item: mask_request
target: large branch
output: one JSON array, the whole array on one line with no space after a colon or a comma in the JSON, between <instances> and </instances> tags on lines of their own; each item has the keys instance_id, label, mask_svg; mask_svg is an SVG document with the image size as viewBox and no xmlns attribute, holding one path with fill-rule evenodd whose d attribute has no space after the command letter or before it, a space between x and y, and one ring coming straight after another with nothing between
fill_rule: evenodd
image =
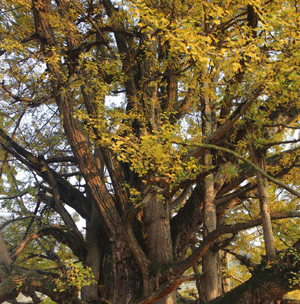
<instances>
[{"instance_id":1,"label":"large branch","mask_svg":"<svg viewBox=\"0 0 300 304\"><path fill-rule=\"evenodd\" d=\"M132 228L132 220L135 218L139 211L143 209L150 202L154 195L151 192L151 187L149 187L148 191L145 191L144 195L140 203L133 205L131 209L126 212L122 218L122 225L124 229L124 236L126 240L127 244L131 251L135 259L138 264L142 274L143 280L144 290L147 291L149 286L148 287L149 279L149 269L150 261L145 254L143 250L137 241Z\"/></svg>"},{"instance_id":2,"label":"large branch","mask_svg":"<svg viewBox=\"0 0 300 304\"><path fill-rule=\"evenodd\" d=\"M68 246L72 251L81 261L85 261L86 250L86 244L81 234L80 235L75 231L70 230L66 227L57 225L52 225L54 226L49 226L45 227L34 233L30 235L23 241L19 244L14 253L14 256L17 257L29 243L43 236L50 235L60 242Z\"/></svg>"},{"instance_id":3,"label":"large branch","mask_svg":"<svg viewBox=\"0 0 300 304\"><path fill-rule=\"evenodd\" d=\"M300 192L299 192L280 181L270 175L248 159L240 155L232 150L222 147L210 144L200 143L196 143L198 144L191 144L190 146L197 146L202 148L203 149L211 149L228 153L232 155L238 159L241 160L246 163L252 167L257 171L260 173L270 181L277 185L286 190L292 194L300 198ZM190 145L185 143L182 145L185 145L189 146Z\"/></svg>"},{"instance_id":4,"label":"large branch","mask_svg":"<svg viewBox=\"0 0 300 304\"><path fill-rule=\"evenodd\" d=\"M74 117L73 112L74 110L73 105L73 101L67 93L66 94L62 93L56 100L61 113L63 117L64 128L69 142L78 164L90 191L90 194L97 206L102 217L109 234L116 234L119 229L120 218L111 195L105 185L104 181L102 180L92 153L92 149L84 134L78 121Z\"/></svg>"},{"instance_id":5,"label":"large branch","mask_svg":"<svg viewBox=\"0 0 300 304\"><path fill-rule=\"evenodd\" d=\"M51 8L51 2L48 1L38 6L33 5L33 10L36 30L41 38L41 50L47 60L47 68L52 77L50 81L52 89L54 93L56 102L61 115L64 128L67 138L90 192L90 194L98 209L101 215L108 234L113 235L119 231L119 226L120 218L118 212L115 207L113 199L99 173L95 160L92 153L92 148L84 133L79 121L74 116L74 100L72 96L72 91L66 87L65 82L62 78L65 72L62 62L56 60L56 54L53 47L55 40L54 30L47 15ZM70 49L78 47L78 45L75 32L67 30L66 37ZM69 3L64 1L59 1L59 6L62 19L65 17L65 11L68 7ZM70 73L69 80L73 77Z\"/></svg>"},{"instance_id":6,"label":"large branch","mask_svg":"<svg viewBox=\"0 0 300 304\"><path fill-rule=\"evenodd\" d=\"M22 147L8 136L1 128L0 130L0 144L3 149L12 155L18 160L25 165L31 170L37 173L41 177L49 184L51 184L47 172L38 157L35 156L31 153ZM57 173L54 170L50 169L51 173L56 181L57 186L61 196L61 200L68 205L73 208L85 219L89 220L91 211L91 204L89 200L77 189L71 185L68 181L64 179Z\"/></svg>"},{"instance_id":7,"label":"large branch","mask_svg":"<svg viewBox=\"0 0 300 304\"><path fill-rule=\"evenodd\" d=\"M238 107L225 123L220 126L214 133L205 140L203 144L213 144L220 140L225 133L229 132L242 115L246 113L246 112L249 108L256 100L258 96L262 93L264 86L263 84L260 84L252 93L245 97L246 101ZM199 159L202 154L204 153L205 147L200 145L197 147L186 156L183 161L186 162L190 160L192 158Z\"/></svg>"}]
</instances>

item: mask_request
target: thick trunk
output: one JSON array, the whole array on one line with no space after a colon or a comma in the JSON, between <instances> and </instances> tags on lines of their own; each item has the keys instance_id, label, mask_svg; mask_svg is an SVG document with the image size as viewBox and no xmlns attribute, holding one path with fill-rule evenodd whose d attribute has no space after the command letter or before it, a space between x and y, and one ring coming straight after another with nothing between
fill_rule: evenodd
<instances>
[{"instance_id":1,"label":"thick trunk","mask_svg":"<svg viewBox=\"0 0 300 304\"><path fill-rule=\"evenodd\" d=\"M154 270L152 271L153 275L152 280L150 287L149 294L150 294L159 288L159 284L160 272L163 265L169 263L173 261L173 257L171 236L170 227L168 203L163 203L165 201L154 198L145 208L145 218L148 240L148 246L149 258L152 264L151 266ZM160 304L176 304L176 292L172 292L155 303Z\"/></svg>"},{"instance_id":2,"label":"thick trunk","mask_svg":"<svg viewBox=\"0 0 300 304\"><path fill-rule=\"evenodd\" d=\"M105 284L113 289L113 298L109 297L109 301L114 304L126 304L130 302L135 300L141 296L142 282L142 278L141 273L139 267L126 244L122 233L120 233L113 238L111 244L111 268L107 268L105 271L107 276L112 275L111 279L113 279L113 284L109 284L108 279Z\"/></svg>"},{"instance_id":3,"label":"thick trunk","mask_svg":"<svg viewBox=\"0 0 300 304\"><path fill-rule=\"evenodd\" d=\"M131 295L130 288L127 275L127 268L125 263L121 260L114 264L114 280L115 286L114 295L114 299L113 303L116 304L127 304L131 299Z\"/></svg>"}]
</instances>

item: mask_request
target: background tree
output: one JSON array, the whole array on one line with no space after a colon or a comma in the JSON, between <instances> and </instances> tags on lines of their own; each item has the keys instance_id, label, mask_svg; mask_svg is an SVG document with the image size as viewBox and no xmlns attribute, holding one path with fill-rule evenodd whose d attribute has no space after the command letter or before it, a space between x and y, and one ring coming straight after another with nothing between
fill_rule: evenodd
<instances>
[{"instance_id":1,"label":"background tree","mask_svg":"<svg viewBox=\"0 0 300 304\"><path fill-rule=\"evenodd\" d=\"M114 2L109 0L95 1L6 0L1 2L1 127L0 132L3 209L12 213L14 218L9 224L23 223L15 240L3 235L9 242L10 259L7 267L7 249L1 241L0 250L5 254L1 259L0 300L15 298L19 292L30 295L35 303L39 302L37 290L58 303L176 303L176 290L184 281L197 281L199 301L214 303L259 303L281 299L287 292L299 288L299 250L298 231L291 237L281 235L298 216L299 182L299 92L299 15L297 2L293 1L149 1L145 0ZM252 278L230 291L223 286L222 259L225 251L249 267ZM239 253L241 246L248 251L261 246L263 239L267 255L256 264ZM77 227L76 218L67 206L87 221L85 236ZM95 279L82 267L78 268L65 262L74 257L86 267L90 267ZM245 231L261 225L263 229L259 239L253 240L254 233ZM282 227L271 227L271 220L281 220ZM53 266L49 269L41 260L49 257ZM83 290L81 299L77 297L79 288ZM39 248L37 254L33 256L32 248ZM186 275L193 268L194 274Z\"/></svg>"}]
</instances>

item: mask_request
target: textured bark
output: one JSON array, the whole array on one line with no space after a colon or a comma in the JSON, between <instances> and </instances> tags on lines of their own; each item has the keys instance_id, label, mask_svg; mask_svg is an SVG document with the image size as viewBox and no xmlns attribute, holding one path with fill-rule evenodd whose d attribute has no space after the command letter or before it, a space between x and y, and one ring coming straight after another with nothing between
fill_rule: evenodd
<instances>
[{"instance_id":1,"label":"textured bark","mask_svg":"<svg viewBox=\"0 0 300 304\"><path fill-rule=\"evenodd\" d=\"M202 263L202 270L205 275L203 280L204 288L204 296L206 302L215 298L221 294L221 276L222 278L219 251L211 249L203 256ZM217 218L216 207L214 201L214 196L213 177L214 176L210 175L205 178L205 185L204 218L204 238L212 231L216 230L217 226Z\"/></svg>"},{"instance_id":2,"label":"textured bark","mask_svg":"<svg viewBox=\"0 0 300 304\"><path fill-rule=\"evenodd\" d=\"M171 226L173 247L174 259L179 261L184 259L191 240L199 229L199 227L203 222L203 190L201 186L196 186L190 197L188 199L184 207L179 210L177 215L171 219Z\"/></svg>"},{"instance_id":3,"label":"textured bark","mask_svg":"<svg viewBox=\"0 0 300 304\"><path fill-rule=\"evenodd\" d=\"M210 304L229 304L233 303L238 304L255 304L270 303L273 301L281 300L284 295L291 289L285 277L286 273L282 273L279 269L278 265L270 268L272 269L260 268L252 277L252 278L229 292L218 298L207 303Z\"/></svg>"},{"instance_id":4,"label":"textured bark","mask_svg":"<svg viewBox=\"0 0 300 304\"><path fill-rule=\"evenodd\" d=\"M152 277L150 284L150 288L149 293L150 294L159 288L161 272L163 268L164 264L172 263L173 259L172 244L169 220L170 215L169 214L168 203L165 203L163 200L154 198L145 208L145 217L146 229L148 237L148 246L149 258L151 262L150 268L151 267L153 272ZM154 303L161 304L176 304L176 292L173 292Z\"/></svg>"},{"instance_id":5,"label":"textured bark","mask_svg":"<svg viewBox=\"0 0 300 304\"><path fill-rule=\"evenodd\" d=\"M111 249L112 269L111 269L113 276L113 299L110 299L112 303L119 304L126 304L130 302L128 301L133 301L140 296L142 288L142 279L138 264L136 262L129 248L124 244L123 235L121 232L120 235L113 238L111 244Z\"/></svg>"},{"instance_id":6,"label":"textured bark","mask_svg":"<svg viewBox=\"0 0 300 304\"><path fill-rule=\"evenodd\" d=\"M222 277L220 256L218 250L209 249L204 255L202 259L202 270L204 274L203 282L204 286L203 290L204 292L204 300L207 301L214 299L221 294L221 281ZM217 211L215 201L216 190L215 187L215 174L211 173L204 177L203 190L204 195L203 212L203 238L207 237L207 235L217 229ZM202 101L203 107L203 114L205 117L202 124L202 131L207 140L216 135L216 114L214 109L212 100L206 96ZM212 151L207 149L203 154L203 163L209 168L214 165ZM205 85L203 89L208 89Z\"/></svg>"},{"instance_id":7,"label":"textured bark","mask_svg":"<svg viewBox=\"0 0 300 304\"><path fill-rule=\"evenodd\" d=\"M231 288L231 280L229 276L230 275L226 275L226 270L227 272L230 268L229 264L230 260L230 257L228 253L226 252L224 252L224 256L222 260L222 270L225 271L225 275L222 278L222 294L229 292Z\"/></svg>"},{"instance_id":8,"label":"textured bark","mask_svg":"<svg viewBox=\"0 0 300 304\"><path fill-rule=\"evenodd\" d=\"M92 206L92 211L90 223L87 226L86 236L87 248L87 252L85 262L87 266L91 268L96 283L88 286L84 287L83 292L83 300L97 303L98 297L105 298L105 296L98 294L99 290L99 285L101 284L100 279L100 274L101 260L103 253L104 242L104 237L101 233L102 228L99 222L99 214L96 206Z\"/></svg>"}]
</instances>

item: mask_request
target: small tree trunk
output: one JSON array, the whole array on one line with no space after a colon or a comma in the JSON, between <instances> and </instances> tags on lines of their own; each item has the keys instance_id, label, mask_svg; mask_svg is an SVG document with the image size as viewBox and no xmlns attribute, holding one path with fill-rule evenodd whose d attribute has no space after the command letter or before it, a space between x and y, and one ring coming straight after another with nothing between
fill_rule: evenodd
<instances>
[{"instance_id":1,"label":"small tree trunk","mask_svg":"<svg viewBox=\"0 0 300 304\"><path fill-rule=\"evenodd\" d=\"M257 178L258 190L262 220L263 231L265 246L266 254L268 258L273 259L276 255L276 251L274 243L273 233L270 213L268 196L267 187L267 181L265 177L258 171L256 172ZM254 162L262 169L265 170L265 158L266 156L264 151L254 150L253 155Z\"/></svg>"},{"instance_id":2,"label":"small tree trunk","mask_svg":"<svg viewBox=\"0 0 300 304\"><path fill-rule=\"evenodd\" d=\"M227 275L226 275L222 277L222 285L223 293L229 292L231 288L231 281L229 276ZM229 264L230 258L228 253L226 252L224 252L224 256L222 261L223 261L222 265L223 271L228 271L229 269Z\"/></svg>"},{"instance_id":3,"label":"small tree trunk","mask_svg":"<svg viewBox=\"0 0 300 304\"><path fill-rule=\"evenodd\" d=\"M208 250L206 254L203 256L202 263L202 268L204 275L204 295L205 301L209 301L221 295L221 268L219 252L220 251ZM213 176L212 174L205 178L205 189L204 212L204 237L209 233L216 229L217 225L216 207L213 201L214 197Z\"/></svg>"},{"instance_id":4,"label":"small tree trunk","mask_svg":"<svg viewBox=\"0 0 300 304\"><path fill-rule=\"evenodd\" d=\"M222 277L220 256L219 255L219 251L208 250L202 259L202 269L204 273L204 300L207 301L214 299L221 294L221 281ZM203 213L204 211L203 238L204 238L211 232L217 228L217 219L216 206L214 202L215 195L214 176L212 173L205 177L203 186L204 200L204 204ZM214 105L214 101L209 98L209 92L206 82L204 85L204 94L205 96L202 101L203 107L203 134L207 139L211 136L216 128L216 115ZM203 158L204 164L208 168L213 165L213 154L208 150L204 152Z\"/></svg>"}]
</instances>

